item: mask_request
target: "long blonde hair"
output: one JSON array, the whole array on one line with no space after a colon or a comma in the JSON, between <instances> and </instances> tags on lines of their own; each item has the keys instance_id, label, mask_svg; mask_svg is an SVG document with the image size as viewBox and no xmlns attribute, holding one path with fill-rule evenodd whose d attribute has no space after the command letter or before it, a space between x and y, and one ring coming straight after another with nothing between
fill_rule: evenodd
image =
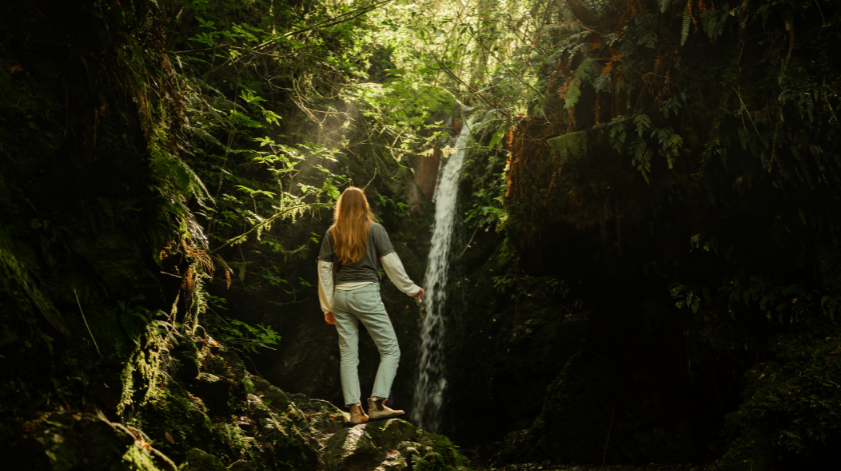
<instances>
[{"instance_id":1,"label":"long blonde hair","mask_svg":"<svg viewBox=\"0 0 841 471\"><path fill-rule=\"evenodd\" d=\"M334 251L340 263L344 265L358 262L366 254L368 247L368 234L371 225L375 220L366 197L361 189L352 186L345 189L337 202L334 214L334 222L330 229L334 243Z\"/></svg>"}]
</instances>

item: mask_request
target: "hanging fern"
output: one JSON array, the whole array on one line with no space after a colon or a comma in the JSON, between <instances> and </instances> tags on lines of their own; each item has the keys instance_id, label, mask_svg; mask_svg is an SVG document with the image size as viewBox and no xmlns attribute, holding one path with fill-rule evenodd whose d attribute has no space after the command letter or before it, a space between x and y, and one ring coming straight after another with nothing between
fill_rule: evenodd
<instances>
[{"instance_id":1,"label":"hanging fern","mask_svg":"<svg viewBox=\"0 0 841 471\"><path fill-rule=\"evenodd\" d=\"M564 109L569 109L573 107L578 101L581 95L581 91L578 87L578 83L574 82L573 86L568 89L565 100L565 104Z\"/></svg>"},{"instance_id":2,"label":"hanging fern","mask_svg":"<svg viewBox=\"0 0 841 471\"><path fill-rule=\"evenodd\" d=\"M687 3L685 10L683 14L682 22L681 39L681 46L683 46L688 36L690 24L690 15L689 10L690 2Z\"/></svg>"},{"instance_id":3,"label":"hanging fern","mask_svg":"<svg viewBox=\"0 0 841 471\"><path fill-rule=\"evenodd\" d=\"M661 13L665 13L667 11L671 4L671 0L659 0L660 9Z\"/></svg>"}]
</instances>

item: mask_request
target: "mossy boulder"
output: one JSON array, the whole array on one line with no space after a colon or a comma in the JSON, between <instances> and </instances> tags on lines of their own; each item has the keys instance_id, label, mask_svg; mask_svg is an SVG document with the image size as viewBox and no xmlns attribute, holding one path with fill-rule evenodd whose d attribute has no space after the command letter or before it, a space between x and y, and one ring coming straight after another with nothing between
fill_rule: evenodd
<instances>
[{"instance_id":1,"label":"mossy boulder","mask_svg":"<svg viewBox=\"0 0 841 471\"><path fill-rule=\"evenodd\" d=\"M419 431L415 441L405 441L398 443L395 448L387 452L382 462L374 468L374 471L398 471L406 469L410 471L414 469L440 469L449 470L462 469L467 460L447 438L442 436Z\"/></svg>"},{"instance_id":2,"label":"mossy boulder","mask_svg":"<svg viewBox=\"0 0 841 471\"><path fill-rule=\"evenodd\" d=\"M325 470L369 470L378 467L401 442L414 440L417 436L417 432L414 426L407 422L399 419L391 419L386 421L372 422L342 429L333 435L325 444Z\"/></svg>"},{"instance_id":3,"label":"mossy boulder","mask_svg":"<svg viewBox=\"0 0 841 471\"><path fill-rule=\"evenodd\" d=\"M261 396L264 402L270 404L271 406L284 411L289 405L291 401L284 391L270 383L261 377L255 376L252 380L255 390L259 396Z\"/></svg>"},{"instance_id":4,"label":"mossy boulder","mask_svg":"<svg viewBox=\"0 0 841 471\"><path fill-rule=\"evenodd\" d=\"M187 453L185 462L179 467L179 471L228 471L219 458L209 453L203 451L197 448L193 448Z\"/></svg>"},{"instance_id":5,"label":"mossy boulder","mask_svg":"<svg viewBox=\"0 0 841 471\"><path fill-rule=\"evenodd\" d=\"M41 414L31 419L13 423L17 438L10 442L6 441L0 452L0 458L7 469L28 469L34 471L69 471L79 469L94 471L159 471L167 468L171 462L156 451L142 437L117 423L113 423L93 415L80 413L53 412Z\"/></svg>"},{"instance_id":6,"label":"mossy boulder","mask_svg":"<svg viewBox=\"0 0 841 471\"><path fill-rule=\"evenodd\" d=\"M805 319L790 333L773 337L769 343L770 359L752 366L743 376L742 400L738 408L724 417L723 438L728 445L717 469L724 471L732 471L750 468L756 471L772 470L783 467L790 461L803 465L812 461L836 468L841 466L837 451L841 438L841 412L838 407L841 399L841 326L824 318Z\"/></svg>"},{"instance_id":7,"label":"mossy boulder","mask_svg":"<svg viewBox=\"0 0 841 471\"><path fill-rule=\"evenodd\" d=\"M311 442L310 443L288 416L275 414L257 395L249 394L247 400L250 415L257 427L258 433L256 437L257 444L265 456L275 462L279 469L292 469L299 470L316 469L318 465L318 453ZM300 414L299 412L292 410L293 414ZM288 407L293 408L292 403Z\"/></svg>"}]
</instances>

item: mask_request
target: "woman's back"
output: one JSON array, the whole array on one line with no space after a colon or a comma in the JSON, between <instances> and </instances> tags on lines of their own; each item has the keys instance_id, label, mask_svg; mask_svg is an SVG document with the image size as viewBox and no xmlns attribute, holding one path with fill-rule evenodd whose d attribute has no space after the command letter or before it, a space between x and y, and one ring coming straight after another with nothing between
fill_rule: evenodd
<instances>
[{"instance_id":1,"label":"woman's back","mask_svg":"<svg viewBox=\"0 0 841 471\"><path fill-rule=\"evenodd\" d=\"M332 233L332 228L327 230L318 259L322 261L333 263L338 266L336 282L336 286L348 283L375 282L380 282L379 266L381 258L395 251L384 227L377 223L372 223L368 232L366 253L357 261L343 264L339 261L335 253L335 243Z\"/></svg>"}]
</instances>

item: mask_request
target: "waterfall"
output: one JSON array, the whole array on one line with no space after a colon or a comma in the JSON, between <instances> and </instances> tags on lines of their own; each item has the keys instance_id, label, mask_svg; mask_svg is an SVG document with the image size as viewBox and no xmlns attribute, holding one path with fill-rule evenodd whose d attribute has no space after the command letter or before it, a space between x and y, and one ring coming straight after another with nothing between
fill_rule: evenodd
<instances>
[{"instance_id":1,"label":"waterfall","mask_svg":"<svg viewBox=\"0 0 841 471\"><path fill-rule=\"evenodd\" d=\"M446 382L444 367L444 340L445 328L443 314L446 297L446 291L450 246L454 224L459 175L471 134L470 127L474 119L470 116L464 123L455 143L455 149L448 159L439 177L433 200L435 204L435 216L432 239L424 280L426 316L422 324L418 372L411 415L417 427L436 432L440 427L440 414Z\"/></svg>"}]
</instances>

